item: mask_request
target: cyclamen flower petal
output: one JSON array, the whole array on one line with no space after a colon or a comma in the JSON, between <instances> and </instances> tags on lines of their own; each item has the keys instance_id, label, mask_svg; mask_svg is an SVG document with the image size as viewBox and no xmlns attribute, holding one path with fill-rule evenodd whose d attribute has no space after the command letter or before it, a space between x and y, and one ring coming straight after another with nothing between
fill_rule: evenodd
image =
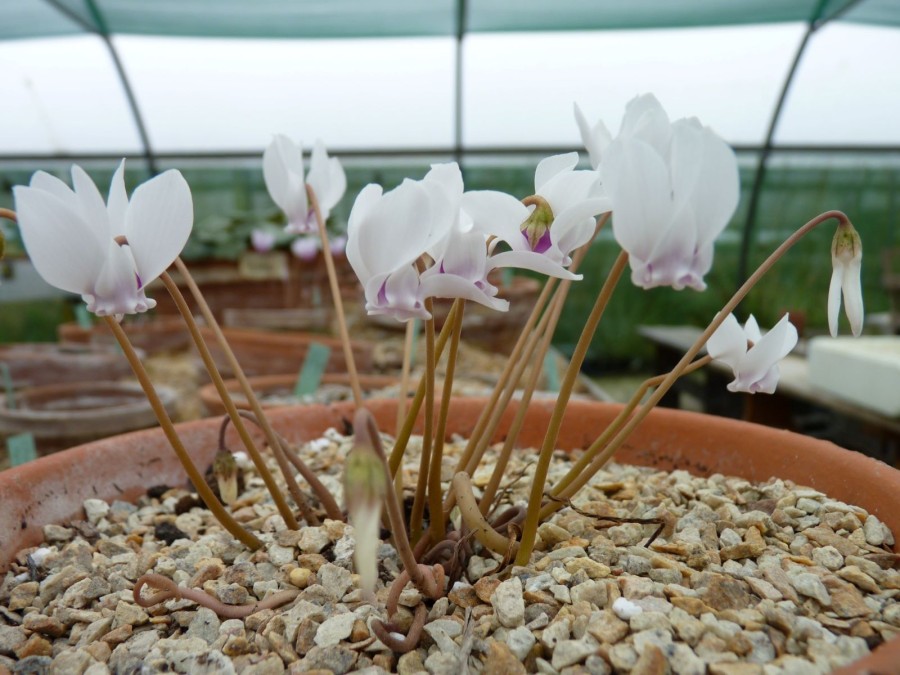
<instances>
[{"instance_id":1,"label":"cyclamen flower petal","mask_svg":"<svg viewBox=\"0 0 900 675\"><path fill-rule=\"evenodd\" d=\"M319 240L313 236L299 236L291 242L290 248L293 255L300 260L307 262L314 260L318 254L319 248Z\"/></svg>"},{"instance_id":2,"label":"cyclamen flower petal","mask_svg":"<svg viewBox=\"0 0 900 675\"><path fill-rule=\"evenodd\" d=\"M580 108L576 102L574 105L574 112L576 120L583 143L590 157L592 168L597 169L601 162L603 153L612 140L612 136L603 121L599 120L591 127Z\"/></svg>"},{"instance_id":3,"label":"cyclamen flower petal","mask_svg":"<svg viewBox=\"0 0 900 675\"><path fill-rule=\"evenodd\" d=\"M598 174L592 171L574 170L578 162L577 152L544 158L538 165L535 174L535 192L530 209L524 213L520 210L513 219L495 220L496 224L485 232L507 243L515 256L500 254L503 258L494 263L494 267L511 265L562 278L579 279L564 268L571 263L570 253L590 240L596 225L594 216L609 210L610 204L603 193ZM486 208L486 199L480 192L466 193L467 208Z\"/></svg>"},{"instance_id":4,"label":"cyclamen flower petal","mask_svg":"<svg viewBox=\"0 0 900 675\"><path fill-rule=\"evenodd\" d=\"M286 215L288 219L287 231L300 234L313 232L318 228L309 203L306 187L307 181L313 190L318 201L323 220L327 220L331 210L341 198L346 188L346 176L337 158L329 158L322 142L317 140L313 150L309 175L305 178L302 146L296 144L286 136L280 134L275 136L264 152L263 159L263 172L266 185L272 199Z\"/></svg>"},{"instance_id":5,"label":"cyclamen flower petal","mask_svg":"<svg viewBox=\"0 0 900 675\"><path fill-rule=\"evenodd\" d=\"M190 189L179 171L170 170L139 186L129 202L124 185L124 159L113 176L108 202L104 202L93 182L79 166L72 169L74 191L61 181L43 172L35 173L29 187L18 186L14 189L20 229L26 249L36 269L47 282L66 291L81 294L90 311L102 316L144 312L155 306L155 302L145 296L144 287L161 274L173 261L184 247L192 227L193 211ZM122 246L114 240L122 234L127 240L127 245Z\"/></svg>"},{"instance_id":6,"label":"cyclamen flower petal","mask_svg":"<svg viewBox=\"0 0 900 675\"><path fill-rule=\"evenodd\" d=\"M788 354L796 344L798 339L797 329L789 322L789 318L786 313L771 331L762 336L757 323L752 314L742 329L733 314L730 314L708 340L706 347L711 357L728 365L735 375L735 380L727 385L728 389L733 392L741 391L749 393L773 393L776 388L779 375L778 362ZM753 347L747 348L747 341L753 342Z\"/></svg>"},{"instance_id":7,"label":"cyclamen flower petal","mask_svg":"<svg viewBox=\"0 0 900 675\"><path fill-rule=\"evenodd\" d=\"M679 120L671 124L655 97L645 95L629 103L619 134L606 149L600 169L604 186L612 204L614 237L629 255L633 283L644 288L669 285L676 289L688 287L705 290L704 277L711 267L714 241L726 226L737 206L739 195L739 177L734 152L717 135L694 119Z\"/></svg>"},{"instance_id":8,"label":"cyclamen flower petal","mask_svg":"<svg viewBox=\"0 0 900 675\"><path fill-rule=\"evenodd\" d=\"M839 226L832 243L832 254L833 272L829 288L828 303L828 315L829 329L832 337L836 337L838 330L838 318L842 297L853 336L858 337L862 332L864 317L861 278L862 244L858 232L847 222Z\"/></svg>"},{"instance_id":9,"label":"cyclamen flower petal","mask_svg":"<svg viewBox=\"0 0 900 675\"><path fill-rule=\"evenodd\" d=\"M263 253L270 251L274 248L276 238L275 234L269 231L257 228L251 232L251 244L254 250L258 252Z\"/></svg>"},{"instance_id":10,"label":"cyclamen flower petal","mask_svg":"<svg viewBox=\"0 0 900 675\"><path fill-rule=\"evenodd\" d=\"M370 184L361 191L352 207L348 223L346 254L365 291L367 311L371 314L387 314L403 321L413 317L430 318L422 304L424 297L421 292L419 276L413 264L426 252L435 248L444 237L451 222L445 214L436 214L433 207L434 191L419 182L407 180L393 190L384 194L380 185Z\"/></svg>"}]
</instances>

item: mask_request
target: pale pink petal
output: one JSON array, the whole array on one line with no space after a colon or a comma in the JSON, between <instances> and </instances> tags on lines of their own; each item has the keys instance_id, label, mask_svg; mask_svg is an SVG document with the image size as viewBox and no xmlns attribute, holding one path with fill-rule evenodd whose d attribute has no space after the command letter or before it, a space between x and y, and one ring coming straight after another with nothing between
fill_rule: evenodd
<instances>
[{"instance_id":1,"label":"pale pink petal","mask_svg":"<svg viewBox=\"0 0 900 675\"><path fill-rule=\"evenodd\" d=\"M746 335L733 314L729 314L712 335L705 346L710 357L729 365L735 372L747 350L747 344Z\"/></svg>"},{"instance_id":2,"label":"pale pink petal","mask_svg":"<svg viewBox=\"0 0 900 675\"><path fill-rule=\"evenodd\" d=\"M85 223L79 211L69 207L74 206L74 195L68 206L54 194L46 190L33 187L18 186L13 189L20 233L30 260L41 277L51 285L66 291L79 294L89 293L104 261L108 242L100 242L95 230Z\"/></svg>"},{"instance_id":3,"label":"pale pink petal","mask_svg":"<svg viewBox=\"0 0 900 675\"><path fill-rule=\"evenodd\" d=\"M829 330L832 337L837 337L838 333L839 315L841 305L842 295L843 267L834 266L832 276L830 281L827 305L827 310Z\"/></svg>"},{"instance_id":4,"label":"pale pink petal","mask_svg":"<svg viewBox=\"0 0 900 675\"><path fill-rule=\"evenodd\" d=\"M176 170L169 170L135 188L125 218L125 231L142 285L147 285L169 267L185 246L193 226L193 206L190 188L180 172Z\"/></svg>"},{"instance_id":5,"label":"pale pink petal","mask_svg":"<svg viewBox=\"0 0 900 675\"><path fill-rule=\"evenodd\" d=\"M560 173L574 169L578 162L578 152L572 152L548 157L540 161L536 168L535 177L535 194L543 194L543 190L545 186L549 181Z\"/></svg>"},{"instance_id":6,"label":"pale pink petal","mask_svg":"<svg viewBox=\"0 0 900 675\"><path fill-rule=\"evenodd\" d=\"M473 301L498 311L507 311L509 305L508 301L488 295L469 281L460 277L449 274L436 274L422 279L421 290L423 297L460 298Z\"/></svg>"},{"instance_id":7,"label":"pale pink petal","mask_svg":"<svg viewBox=\"0 0 900 675\"><path fill-rule=\"evenodd\" d=\"M120 235L125 234L125 218L128 206L128 198L124 180L125 160L123 159L116 170L112 178L107 203L107 209L110 226L110 231L113 237Z\"/></svg>"},{"instance_id":8,"label":"pale pink petal","mask_svg":"<svg viewBox=\"0 0 900 675\"><path fill-rule=\"evenodd\" d=\"M99 238L103 239L110 238L116 234L111 232L107 207L96 185L87 173L79 166L73 165L72 169L73 185L75 193L83 219L92 230L96 232Z\"/></svg>"},{"instance_id":9,"label":"pale pink petal","mask_svg":"<svg viewBox=\"0 0 900 675\"><path fill-rule=\"evenodd\" d=\"M514 243L524 239L521 234L521 226L529 216L532 209L523 205L520 201L509 195L498 191L485 190L481 191L470 191L463 194L460 206L471 216L475 229L486 235L495 236L515 247Z\"/></svg>"},{"instance_id":10,"label":"pale pink petal","mask_svg":"<svg viewBox=\"0 0 900 675\"><path fill-rule=\"evenodd\" d=\"M580 280L583 276L574 274L560 264L555 262L543 254L530 251L507 251L492 256L488 259L489 269L511 267L530 270L538 273L563 279Z\"/></svg>"},{"instance_id":11,"label":"pale pink petal","mask_svg":"<svg viewBox=\"0 0 900 675\"><path fill-rule=\"evenodd\" d=\"M864 320L864 312L861 282L861 258L855 258L848 263L843 272L842 287L842 292L845 310L854 337L858 337L862 332Z\"/></svg>"}]
</instances>

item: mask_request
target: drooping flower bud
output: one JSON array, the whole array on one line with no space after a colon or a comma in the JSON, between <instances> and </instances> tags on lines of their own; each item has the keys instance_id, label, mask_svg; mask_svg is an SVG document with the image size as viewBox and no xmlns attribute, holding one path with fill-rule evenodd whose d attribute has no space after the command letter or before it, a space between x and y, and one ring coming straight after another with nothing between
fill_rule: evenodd
<instances>
[{"instance_id":1,"label":"drooping flower bud","mask_svg":"<svg viewBox=\"0 0 900 675\"><path fill-rule=\"evenodd\" d=\"M353 526L355 540L354 561L357 572L360 576L360 586L365 593L373 593L377 577L377 555L381 518L381 512L388 485L383 461L374 448L369 429L367 424L358 424L359 413L354 425L356 436L356 442L346 458L344 477L344 488L345 500L350 521Z\"/></svg>"},{"instance_id":2,"label":"drooping flower bud","mask_svg":"<svg viewBox=\"0 0 900 675\"><path fill-rule=\"evenodd\" d=\"M864 313L861 283L862 242L858 232L849 221L845 220L840 223L835 233L832 243L832 256L833 272L829 289L828 302L828 315L829 327L832 337L837 337L838 317L842 299L852 332L855 337L860 335L863 327Z\"/></svg>"},{"instance_id":3,"label":"drooping flower bud","mask_svg":"<svg viewBox=\"0 0 900 675\"><path fill-rule=\"evenodd\" d=\"M225 451L220 451L215 457L213 462L212 471L218 487L220 498L224 504L229 505L236 501L238 494L238 467L234 457L231 452Z\"/></svg>"},{"instance_id":4,"label":"drooping flower bud","mask_svg":"<svg viewBox=\"0 0 900 675\"><path fill-rule=\"evenodd\" d=\"M522 202L527 206L535 205L535 209L522 224L520 229L531 250L537 253L542 253L548 250L551 244L550 228L554 220L554 215L550 205L545 198L534 195L527 198Z\"/></svg>"}]
</instances>

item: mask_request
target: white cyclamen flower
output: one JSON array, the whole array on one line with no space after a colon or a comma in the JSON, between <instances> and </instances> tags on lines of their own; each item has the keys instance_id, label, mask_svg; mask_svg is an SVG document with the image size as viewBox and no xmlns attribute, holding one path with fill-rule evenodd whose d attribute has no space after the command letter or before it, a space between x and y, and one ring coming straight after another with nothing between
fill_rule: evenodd
<instances>
[{"instance_id":1,"label":"white cyclamen flower","mask_svg":"<svg viewBox=\"0 0 900 675\"><path fill-rule=\"evenodd\" d=\"M524 219L514 221L495 219L486 231L510 245L511 251L495 256L497 264L520 267L557 277L573 279L582 278L563 269L571 263L570 253L590 240L596 225L595 216L610 209L610 202L603 194L598 173L592 171L575 169L579 156L575 152L546 158L538 164L535 174L535 195L525 200L531 209ZM467 193L474 201L480 193Z\"/></svg>"},{"instance_id":2,"label":"white cyclamen flower","mask_svg":"<svg viewBox=\"0 0 900 675\"><path fill-rule=\"evenodd\" d=\"M276 241L276 235L271 231L259 228L255 228L251 233L251 244L254 250L261 253L269 252L274 248Z\"/></svg>"},{"instance_id":3,"label":"white cyclamen flower","mask_svg":"<svg viewBox=\"0 0 900 675\"><path fill-rule=\"evenodd\" d=\"M828 319L831 336L836 337L838 329L838 318L842 297L853 335L857 337L862 333L864 314L861 281L862 244L858 233L849 221L839 225L832 242L832 254L833 272L829 288L828 303Z\"/></svg>"},{"instance_id":4,"label":"white cyclamen flower","mask_svg":"<svg viewBox=\"0 0 900 675\"><path fill-rule=\"evenodd\" d=\"M18 185L14 190L19 227L26 250L38 273L53 286L82 296L89 310L99 316L141 313L154 307L156 303L145 296L144 288L168 268L186 244L193 224L193 209L190 188L179 171L169 170L139 186L129 200L124 188L124 159L114 174L106 204L91 178L78 166L72 166L73 189L57 178L44 172L35 173L28 187ZM123 236L127 245L120 245Z\"/></svg>"},{"instance_id":5,"label":"white cyclamen flower","mask_svg":"<svg viewBox=\"0 0 900 675\"><path fill-rule=\"evenodd\" d=\"M604 188L612 204L614 237L629 255L633 283L644 288L670 286L676 289L687 287L702 291L706 287L703 278L712 266L714 241L727 225L737 206L739 195L739 175L734 152L719 136L693 118L679 120L671 124L659 103L652 95L646 95L629 102L619 135L606 148L600 167Z\"/></svg>"},{"instance_id":6,"label":"white cyclamen flower","mask_svg":"<svg viewBox=\"0 0 900 675\"><path fill-rule=\"evenodd\" d=\"M317 140L312 153L309 174L305 176L302 147L283 135L276 135L265 151L263 157L263 174L270 196L286 215L288 219L287 231L300 234L317 231L315 215L309 203L306 186L311 187L318 201L323 221L327 221L331 210L340 200L346 189L346 176L338 159L329 157L321 140Z\"/></svg>"},{"instance_id":7,"label":"white cyclamen flower","mask_svg":"<svg viewBox=\"0 0 900 675\"><path fill-rule=\"evenodd\" d=\"M798 342L798 334L796 329L789 321L789 317L786 313L775 327L763 336L754 317L751 315L742 329L734 315L730 314L708 340L706 347L711 357L728 365L734 373L735 380L726 386L732 392L742 391L749 393L773 393L776 388L779 376L778 362L786 356ZM747 347L748 341L752 343L752 347Z\"/></svg>"},{"instance_id":8,"label":"white cyclamen flower","mask_svg":"<svg viewBox=\"0 0 900 675\"><path fill-rule=\"evenodd\" d=\"M446 230L446 236L427 252L435 263L421 274L423 297L463 298L474 301L499 311L507 311L509 302L495 297L497 290L488 280L488 274L495 269L505 267L517 267L564 278L579 278L569 272L560 264L561 256L546 255L546 249L537 253L527 248L527 240L521 229L529 216L529 210L524 204L508 194L489 190L464 192L462 173L456 163L435 164L421 183L429 190L435 212L449 218L450 223L444 223L439 227ZM491 255L488 244L489 237L513 240L521 248ZM558 252L559 248L551 245L551 249Z\"/></svg>"},{"instance_id":9,"label":"white cyclamen flower","mask_svg":"<svg viewBox=\"0 0 900 675\"><path fill-rule=\"evenodd\" d=\"M415 265L425 252L435 246L447 233L449 219L436 217L429 192L421 183L407 179L398 187L384 194L381 185L369 184L357 196L348 220L347 258L364 288L367 312L372 315L385 314L402 321L418 317L426 320L430 316L424 307L419 274Z\"/></svg>"}]
</instances>

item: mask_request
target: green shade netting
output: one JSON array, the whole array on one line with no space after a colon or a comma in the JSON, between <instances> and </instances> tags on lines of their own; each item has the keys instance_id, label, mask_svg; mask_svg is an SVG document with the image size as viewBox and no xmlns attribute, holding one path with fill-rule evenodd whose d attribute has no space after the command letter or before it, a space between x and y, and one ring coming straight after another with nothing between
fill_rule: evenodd
<instances>
[{"instance_id":1,"label":"green shade netting","mask_svg":"<svg viewBox=\"0 0 900 675\"><path fill-rule=\"evenodd\" d=\"M120 34L257 38L340 38L405 36L449 36L457 33L461 6L465 8L466 30L475 32L632 29L807 21L816 16L840 16L840 20L900 27L900 4L894 0L731 0L716 2L705 0L257 0L4 0L0 5L0 39L9 39L71 35L87 31Z\"/></svg>"}]
</instances>

